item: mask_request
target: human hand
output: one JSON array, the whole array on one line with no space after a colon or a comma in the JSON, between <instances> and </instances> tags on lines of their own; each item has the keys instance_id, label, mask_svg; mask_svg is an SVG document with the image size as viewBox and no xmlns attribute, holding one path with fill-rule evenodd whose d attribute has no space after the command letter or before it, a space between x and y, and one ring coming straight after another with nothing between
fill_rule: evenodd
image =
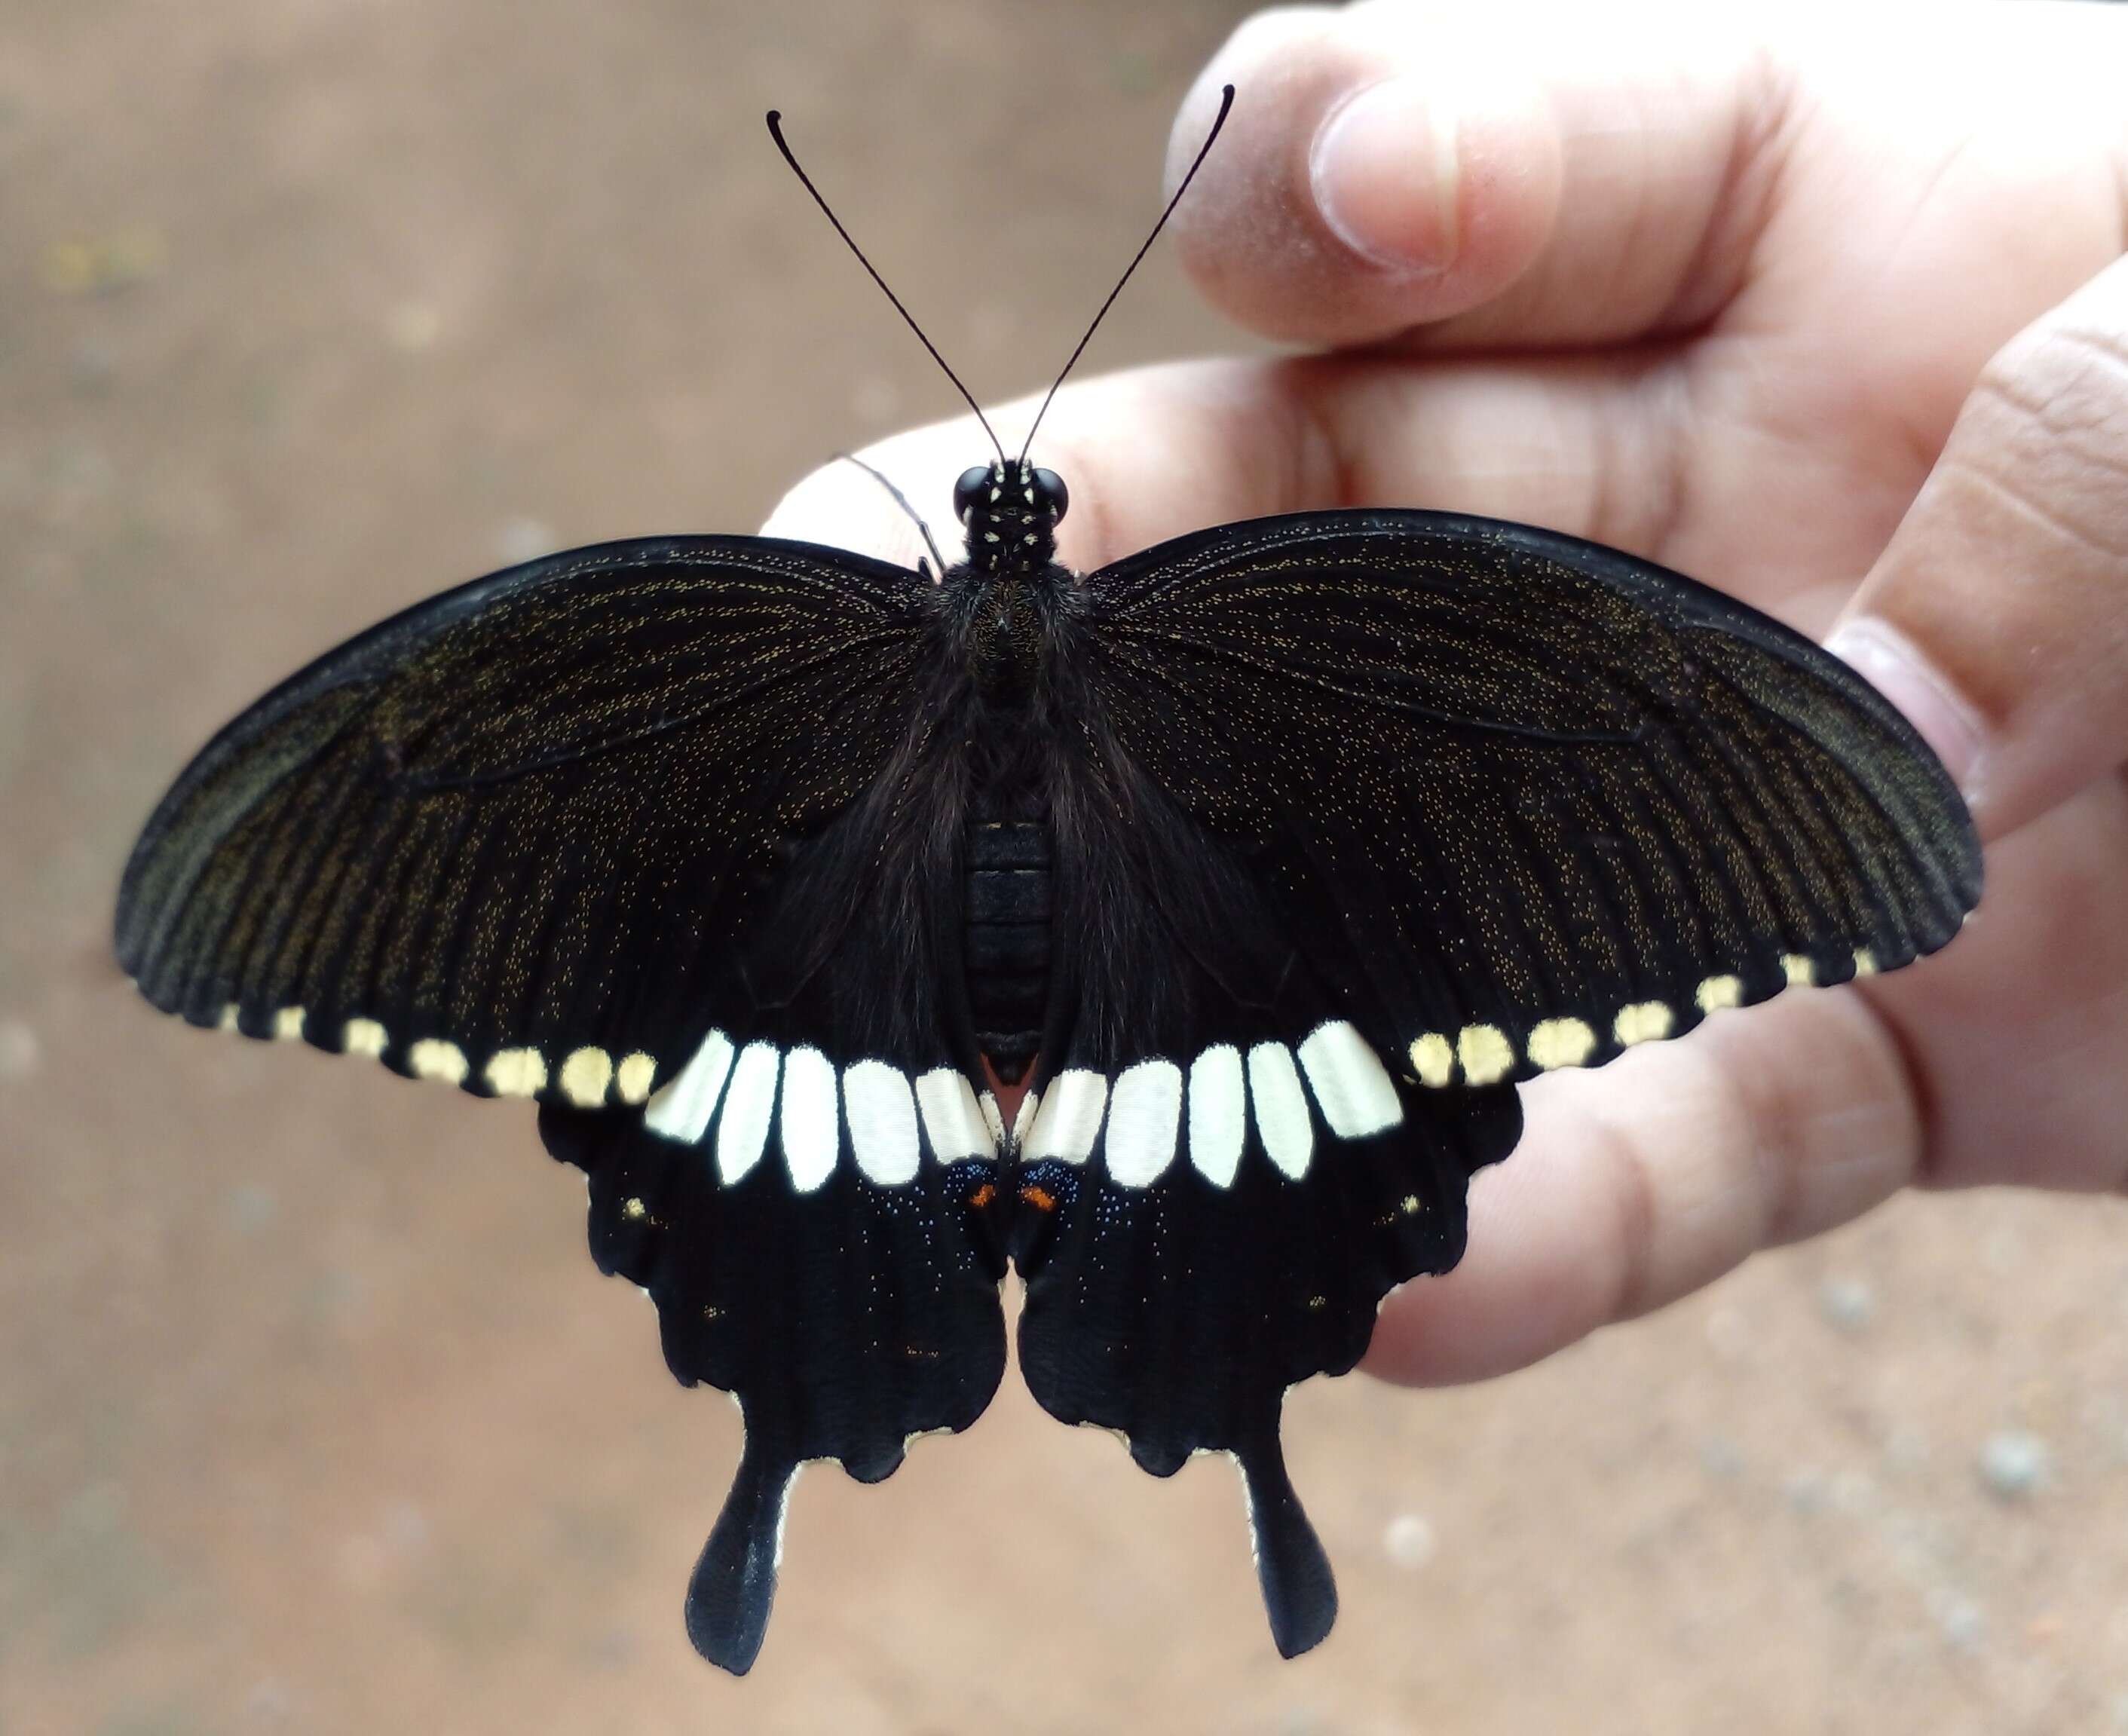
<instances>
[{"instance_id":1,"label":"human hand","mask_svg":"<svg viewBox=\"0 0 2128 1736\"><path fill-rule=\"evenodd\" d=\"M1071 483L1060 556L1083 569L1199 526L1268 513L1366 503L1485 512L1589 536L1694 574L1834 642L1912 716L1966 790L1988 849L1987 897L1953 947L1911 971L1847 988L1798 992L1584 1074L1552 1074L1527 1088L1527 1132L1514 1155L1473 1185L1470 1252L1454 1273L1399 1291L1382 1310L1368 1365L1392 1379L1442 1382L1499 1373L1689 1292L1760 1248L1826 1231L1913 1183L2119 1190L2128 1173L2128 13L2053 4L1751 20L1723 10L1459 8L1377 2L1261 14L1216 56L1177 120L1170 179L1201 140L1223 82L1238 87L1233 118L1175 221L1176 245L1207 296L1245 325L1317 352L1290 359L1185 364L1087 381L1059 395L1037 456ZM843 465L801 483L768 530L910 555L914 535L876 485ZM943 526L951 482L988 444L962 421L890 440L865 454ZM1026 426L1031 403L994 415L1003 432Z\"/></svg>"}]
</instances>

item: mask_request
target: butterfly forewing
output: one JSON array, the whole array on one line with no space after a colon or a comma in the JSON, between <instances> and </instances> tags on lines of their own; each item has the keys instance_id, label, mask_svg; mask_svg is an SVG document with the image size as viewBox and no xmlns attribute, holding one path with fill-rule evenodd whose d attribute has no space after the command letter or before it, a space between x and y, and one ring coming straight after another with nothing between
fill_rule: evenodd
<instances>
[{"instance_id":1,"label":"butterfly forewing","mask_svg":"<svg viewBox=\"0 0 2128 1736\"><path fill-rule=\"evenodd\" d=\"M1423 1084L1480 1083L1597 1061L1797 981L1828 982L1904 963L1947 941L1978 895L1981 863L1970 820L1947 776L1896 711L1846 667L1778 624L1698 584L1613 550L1527 527L1431 513L1355 512L1256 521L1165 544L1091 577L1081 641L1086 677L1116 745L1198 823L1248 853L1280 913L1335 981L1365 977L1394 1024L1399 1071Z\"/></svg>"},{"instance_id":2,"label":"butterfly forewing","mask_svg":"<svg viewBox=\"0 0 2128 1736\"><path fill-rule=\"evenodd\" d=\"M119 958L155 1004L192 1020L378 1055L394 1068L511 1094L639 1101L682 1059L713 1018L740 939L783 852L817 831L880 776L915 729L930 592L914 573L838 552L746 538L607 545L515 569L422 604L328 656L240 716L204 750L159 807L127 867L116 920Z\"/></svg>"}]
</instances>

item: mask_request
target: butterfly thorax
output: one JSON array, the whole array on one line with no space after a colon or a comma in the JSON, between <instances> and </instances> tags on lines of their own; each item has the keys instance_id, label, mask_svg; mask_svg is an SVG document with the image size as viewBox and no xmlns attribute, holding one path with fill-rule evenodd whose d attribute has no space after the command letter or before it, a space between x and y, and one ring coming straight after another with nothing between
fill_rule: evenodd
<instances>
[{"instance_id":1,"label":"butterfly thorax","mask_svg":"<svg viewBox=\"0 0 2128 1736\"><path fill-rule=\"evenodd\" d=\"M1069 500L1062 478L1022 462L971 468L961 477L955 489L955 507L966 532L967 559L943 575L949 605L958 621L958 649L974 689L987 707L1023 712L1032 702L1040 678L1043 644L1053 602L1071 578L1055 562L1055 528Z\"/></svg>"},{"instance_id":2,"label":"butterfly thorax","mask_svg":"<svg viewBox=\"0 0 2128 1736\"><path fill-rule=\"evenodd\" d=\"M1045 615L1035 583L1016 578L993 581L971 573L961 650L970 681L986 711L1024 715L1032 703L1041 677Z\"/></svg>"}]
</instances>

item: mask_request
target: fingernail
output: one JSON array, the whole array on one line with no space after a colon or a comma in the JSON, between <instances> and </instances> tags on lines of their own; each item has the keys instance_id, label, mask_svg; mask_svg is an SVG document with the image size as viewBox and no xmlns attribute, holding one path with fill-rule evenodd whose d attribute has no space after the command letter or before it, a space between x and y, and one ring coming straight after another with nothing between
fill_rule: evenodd
<instances>
[{"instance_id":1,"label":"fingernail","mask_svg":"<svg viewBox=\"0 0 2128 1736\"><path fill-rule=\"evenodd\" d=\"M1864 616L1841 624L1826 640L1825 648L1860 673L1905 716L1940 759L1970 806L1978 805L1983 769L1984 731L1970 708L1905 635L1879 618Z\"/></svg>"},{"instance_id":2,"label":"fingernail","mask_svg":"<svg viewBox=\"0 0 2128 1736\"><path fill-rule=\"evenodd\" d=\"M1394 79L1363 89L1332 112L1320 126L1312 146L1309 165L1312 190L1324 221L1346 247L1377 265L1403 272L1437 273L1453 264L1460 242L1458 216L1458 131L1455 114L1414 79Z\"/></svg>"}]
</instances>

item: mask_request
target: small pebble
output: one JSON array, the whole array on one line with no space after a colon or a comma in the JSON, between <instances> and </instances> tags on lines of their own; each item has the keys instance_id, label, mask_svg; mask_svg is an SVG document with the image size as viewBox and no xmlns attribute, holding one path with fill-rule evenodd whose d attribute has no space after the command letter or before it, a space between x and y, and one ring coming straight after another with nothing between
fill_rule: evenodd
<instances>
[{"instance_id":1,"label":"small pebble","mask_svg":"<svg viewBox=\"0 0 2128 1736\"><path fill-rule=\"evenodd\" d=\"M1989 1492L2006 1501L2022 1501L2033 1494L2047 1481L2050 1467L2050 1454L2045 1443L2035 1435L2021 1430L2002 1430L1992 1434L1983 1444L1978 1462L1980 1476Z\"/></svg>"},{"instance_id":2,"label":"small pebble","mask_svg":"<svg viewBox=\"0 0 2128 1736\"><path fill-rule=\"evenodd\" d=\"M1711 1435L1702 1442L1698 1453L1702 1470L1708 1477L1725 1481L1735 1478L1744 1469L1742 1455L1734 1442L1724 1437Z\"/></svg>"},{"instance_id":3,"label":"small pebble","mask_svg":"<svg viewBox=\"0 0 2128 1736\"><path fill-rule=\"evenodd\" d=\"M1845 1333L1854 1334L1864 1331L1873 1321L1876 1309L1875 1294L1869 1283L1856 1278L1829 1277L1820 1286L1818 1295L1819 1310L1827 1324Z\"/></svg>"},{"instance_id":4,"label":"small pebble","mask_svg":"<svg viewBox=\"0 0 2128 1736\"><path fill-rule=\"evenodd\" d=\"M1984 1613L1975 1601L1962 1594L1946 1591L1931 1595L1930 1608L1945 1640L1956 1650L1969 1652L1977 1648L1985 1635L1986 1625Z\"/></svg>"},{"instance_id":5,"label":"small pebble","mask_svg":"<svg viewBox=\"0 0 2128 1736\"><path fill-rule=\"evenodd\" d=\"M1433 1529L1425 1518L1415 1514L1402 1514L1390 1521L1384 1535L1384 1550L1392 1564L1410 1572L1423 1567L1432 1558L1437 1546Z\"/></svg>"}]
</instances>

